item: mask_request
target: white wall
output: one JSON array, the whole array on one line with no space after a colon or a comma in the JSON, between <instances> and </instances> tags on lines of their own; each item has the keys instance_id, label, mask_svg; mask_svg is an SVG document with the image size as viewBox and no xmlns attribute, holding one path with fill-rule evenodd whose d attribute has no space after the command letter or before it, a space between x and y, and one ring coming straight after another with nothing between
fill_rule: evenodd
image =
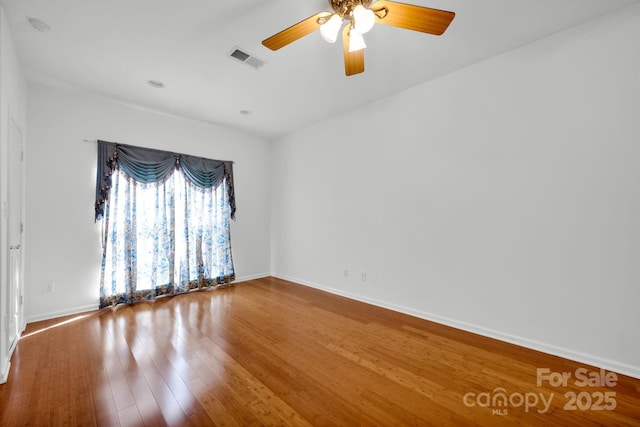
<instances>
[{"instance_id":1,"label":"white wall","mask_svg":"<svg viewBox=\"0 0 640 427\"><path fill-rule=\"evenodd\" d=\"M640 377L640 166L640 5L542 40L275 141L271 159L275 161L272 196L272 271L278 276L481 333Z\"/></svg>"},{"instance_id":2,"label":"white wall","mask_svg":"<svg viewBox=\"0 0 640 427\"><path fill-rule=\"evenodd\" d=\"M14 121L24 136L25 132L25 110L26 88L25 83L11 33L9 29L4 10L0 4L0 384L5 379L9 365L9 349L6 343L7 321L6 316L7 306L8 262L7 215L5 207L8 202L7 169L8 141L8 126L10 120Z\"/></svg>"},{"instance_id":3,"label":"white wall","mask_svg":"<svg viewBox=\"0 0 640 427\"><path fill-rule=\"evenodd\" d=\"M233 160L237 202L237 221L233 222L231 230L233 256L238 280L269 275L269 195L267 163L269 144L262 140L240 134L222 127L155 113L84 94L67 92L34 84L28 84L28 125L29 131L26 174L26 247L26 296L27 320L32 321L80 311L94 309L98 307L100 256L100 223L94 223L96 156L97 144L84 141L97 139L168 150L224 160ZM55 293L47 293L47 282L54 280Z\"/></svg>"}]
</instances>

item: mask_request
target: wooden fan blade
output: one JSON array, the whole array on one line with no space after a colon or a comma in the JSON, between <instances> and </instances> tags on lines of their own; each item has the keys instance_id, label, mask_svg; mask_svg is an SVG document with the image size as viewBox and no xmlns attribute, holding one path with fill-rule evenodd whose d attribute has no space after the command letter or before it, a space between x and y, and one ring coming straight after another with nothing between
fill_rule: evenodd
<instances>
[{"instance_id":1,"label":"wooden fan blade","mask_svg":"<svg viewBox=\"0 0 640 427\"><path fill-rule=\"evenodd\" d=\"M275 51L307 35L321 27L317 20L331 16L331 13L327 12L320 12L316 14L262 41L262 44L270 49Z\"/></svg>"},{"instance_id":2,"label":"wooden fan blade","mask_svg":"<svg viewBox=\"0 0 640 427\"><path fill-rule=\"evenodd\" d=\"M372 4L370 8L376 13L376 22L401 28L437 35L443 34L455 16L455 13L447 11L391 1L381 0Z\"/></svg>"},{"instance_id":3,"label":"wooden fan blade","mask_svg":"<svg viewBox=\"0 0 640 427\"><path fill-rule=\"evenodd\" d=\"M364 49L359 50L354 52L349 52L349 32L351 28L351 24L345 26L342 33L343 43L344 60L345 66L345 72L346 76L350 76L364 72Z\"/></svg>"}]
</instances>

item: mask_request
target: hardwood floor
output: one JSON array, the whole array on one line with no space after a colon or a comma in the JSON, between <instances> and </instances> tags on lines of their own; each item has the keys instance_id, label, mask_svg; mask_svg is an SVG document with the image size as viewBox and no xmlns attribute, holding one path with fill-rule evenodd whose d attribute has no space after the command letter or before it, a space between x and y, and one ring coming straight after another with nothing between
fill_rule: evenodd
<instances>
[{"instance_id":1,"label":"hardwood floor","mask_svg":"<svg viewBox=\"0 0 640 427\"><path fill-rule=\"evenodd\" d=\"M261 425L324 426L521 425L640 426L640 380L611 373L600 378L600 370L569 361L272 278L265 278L218 289L29 324L14 353L8 383L0 386L0 426L96 426L185 426L257 426ZM608 385L582 386L582 378L608 380ZM563 372L571 373L566 385L553 386ZM542 384L538 385L538 368L550 370L540 374Z\"/></svg>"}]
</instances>

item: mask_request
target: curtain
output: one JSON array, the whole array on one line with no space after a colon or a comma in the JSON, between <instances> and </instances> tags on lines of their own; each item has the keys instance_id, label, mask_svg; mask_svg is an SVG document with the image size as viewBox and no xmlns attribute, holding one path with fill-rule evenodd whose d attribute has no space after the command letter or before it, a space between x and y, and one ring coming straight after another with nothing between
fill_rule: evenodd
<instances>
[{"instance_id":1,"label":"curtain","mask_svg":"<svg viewBox=\"0 0 640 427\"><path fill-rule=\"evenodd\" d=\"M120 167L131 177L140 182L147 183L156 182L164 179L176 168L182 170L188 181L200 187L207 188L220 185L225 178L229 198L228 202L231 210L231 218L234 219L236 209L233 176L233 162L208 159L189 155L120 144L98 140L96 192L95 211L95 221L101 219L104 214L104 206L109 194L111 183L111 176L116 166Z\"/></svg>"},{"instance_id":2,"label":"curtain","mask_svg":"<svg viewBox=\"0 0 640 427\"><path fill-rule=\"evenodd\" d=\"M160 295L177 294L230 282L235 279L230 240L230 221L235 212L231 163L99 141L98 152L98 171L96 187L96 219L103 220L103 252L100 283L100 307L151 299Z\"/></svg>"}]
</instances>

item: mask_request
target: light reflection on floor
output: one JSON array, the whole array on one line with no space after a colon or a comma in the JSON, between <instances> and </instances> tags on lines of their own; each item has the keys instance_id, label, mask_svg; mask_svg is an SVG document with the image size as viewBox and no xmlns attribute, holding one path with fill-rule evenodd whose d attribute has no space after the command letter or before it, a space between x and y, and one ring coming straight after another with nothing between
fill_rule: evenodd
<instances>
[{"instance_id":1,"label":"light reflection on floor","mask_svg":"<svg viewBox=\"0 0 640 427\"><path fill-rule=\"evenodd\" d=\"M158 299L154 302L142 302L128 306L124 305L65 317L61 319L38 322L30 325L20 339L33 343L37 341L26 339L44 332L54 330L56 334L46 338L58 340L59 334L67 334L69 325L84 319L82 329L73 329L74 333L83 333L85 338L96 342L100 350L90 362L96 366L94 381L96 397L105 408L112 408L121 422L128 419L135 424L139 420L154 420L162 419L169 425L178 425L198 402L213 399L208 394L212 393L224 401L229 391L223 385L229 375L222 362L230 358L220 345L226 339L232 296L225 292L212 292L209 298L190 299L177 297ZM204 382L199 376L206 371Z\"/></svg>"},{"instance_id":2,"label":"light reflection on floor","mask_svg":"<svg viewBox=\"0 0 640 427\"><path fill-rule=\"evenodd\" d=\"M20 338L22 340L51 329L65 325L76 321L80 320L89 316L89 314L85 314L87 315L82 315L74 317L70 319L56 323L52 325L21 335Z\"/></svg>"}]
</instances>

